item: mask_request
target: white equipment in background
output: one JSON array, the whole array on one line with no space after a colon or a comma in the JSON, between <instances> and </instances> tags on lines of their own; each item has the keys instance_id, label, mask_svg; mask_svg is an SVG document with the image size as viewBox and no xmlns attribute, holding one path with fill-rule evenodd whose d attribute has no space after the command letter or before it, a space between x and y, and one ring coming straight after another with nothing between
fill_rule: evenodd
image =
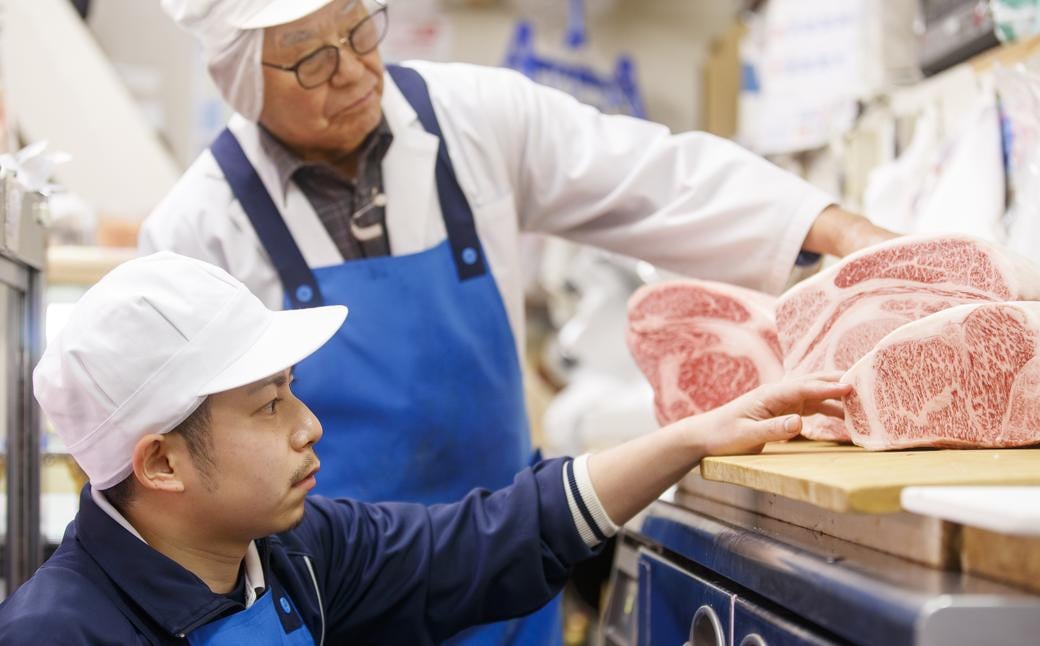
<instances>
[{"instance_id":1,"label":"white equipment in background","mask_svg":"<svg viewBox=\"0 0 1040 646\"><path fill-rule=\"evenodd\" d=\"M615 445L658 428L653 412L653 392L631 357L625 343L628 298L641 283L636 271L637 262L596 250L553 239L548 244L550 276L543 275L542 282L549 295L550 312L559 331L556 339L547 346L542 360L544 368L568 383L548 407L542 422L544 450L547 455L575 454ZM553 267L552 256L562 250L567 260Z\"/></svg>"},{"instance_id":2,"label":"white equipment in background","mask_svg":"<svg viewBox=\"0 0 1040 646\"><path fill-rule=\"evenodd\" d=\"M116 70L131 95L153 127L157 127L180 168L186 168L215 138L224 127L231 113L207 71L201 45L191 34L177 25L162 8L158 0L90 0L87 22L90 31Z\"/></svg>"},{"instance_id":3,"label":"white equipment in background","mask_svg":"<svg viewBox=\"0 0 1040 646\"><path fill-rule=\"evenodd\" d=\"M1040 75L1020 64L1010 69L997 66L994 72L995 85L1005 117L1008 176L1010 195L1010 205L1003 224L1009 246L1024 255L1031 256L1040 248Z\"/></svg>"},{"instance_id":4,"label":"white equipment in background","mask_svg":"<svg viewBox=\"0 0 1040 646\"><path fill-rule=\"evenodd\" d=\"M938 148L939 136L938 114L930 105L916 120L910 141L899 157L872 169L867 177L863 198L864 214L879 226L901 233L908 233L915 218L915 210L923 181L928 173ZM893 133L891 127L886 134L891 138Z\"/></svg>"},{"instance_id":5,"label":"white equipment in background","mask_svg":"<svg viewBox=\"0 0 1040 646\"><path fill-rule=\"evenodd\" d=\"M53 149L71 153L71 161L56 170L57 181L84 199L96 212L127 217L144 217L168 191L179 176L179 169L95 40L68 0L26 0L8 3L2 53L5 89L14 120L28 140L48 139Z\"/></svg>"},{"instance_id":6,"label":"white equipment in background","mask_svg":"<svg viewBox=\"0 0 1040 646\"><path fill-rule=\"evenodd\" d=\"M899 0L770 0L760 15L750 22L748 34L740 46L743 67L737 140L757 153L774 155L812 149L827 145L835 135L850 128L856 116L858 99L869 98L892 87L918 80L914 27L916 4Z\"/></svg>"},{"instance_id":7,"label":"white equipment in background","mask_svg":"<svg viewBox=\"0 0 1040 646\"><path fill-rule=\"evenodd\" d=\"M962 233L997 242L1004 242L1000 226L1005 210L1005 176L1002 155L1000 121L992 89L981 91L977 102L956 133L943 146L928 179L931 186L911 233Z\"/></svg>"},{"instance_id":8,"label":"white equipment in background","mask_svg":"<svg viewBox=\"0 0 1040 646\"><path fill-rule=\"evenodd\" d=\"M863 213L877 224L902 233L962 233L1001 243L1008 242L1005 227L1006 193L1001 120L991 79L980 75L967 66L962 66L929 80L919 86L894 93L891 102L892 120L912 124L912 137L899 156L873 169L867 178L863 201Z\"/></svg>"}]
</instances>

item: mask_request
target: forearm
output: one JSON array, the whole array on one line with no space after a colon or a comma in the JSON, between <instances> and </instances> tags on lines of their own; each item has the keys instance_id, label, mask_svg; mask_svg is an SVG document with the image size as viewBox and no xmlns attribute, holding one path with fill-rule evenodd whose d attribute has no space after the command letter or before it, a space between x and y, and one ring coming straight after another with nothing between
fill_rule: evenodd
<instances>
[{"instance_id":1,"label":"forearm","mask_svg":"<svg viewBox=\"0 0 1040 646\"><path fill-rule=\"evenodd\" d=\"M896 234L875 225L863 216L847 211L836 205L830 205L822 211L808 233L802 247L806 251L843 257L868 246L879 243L896 236Z\"/></svg>"},{"instance_id":2,"label":"forearm","mask_svg":"<svg viewBox=\"0 0 1040 646\"><path fill-rule=\"evenodd\" d=\"M705 416L688 419L684 425L673 425L612 448L590 455L588 459L589 476L601 504L612 522L623 525L701 461L707 451L695 440L697 433L691 430L691 426L700 427L708 423Z\"/></svg>"}]
</instances>

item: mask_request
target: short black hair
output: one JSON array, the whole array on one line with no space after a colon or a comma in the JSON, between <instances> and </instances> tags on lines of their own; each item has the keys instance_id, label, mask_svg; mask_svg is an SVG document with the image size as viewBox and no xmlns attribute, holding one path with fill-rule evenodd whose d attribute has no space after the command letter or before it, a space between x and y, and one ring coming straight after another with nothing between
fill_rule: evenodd
<instances>
[{"instance_id":1,"label":"short black hair","mask_svg":"<svg viewBox=\"0 0 1040 646\"><path fill-rule=\"evenodd\" d=\"M169 433L178 434L184 438L193 461L205 478L208 476L214 463L210 453L211 441L209 433L210 416L207 398L184 420ZM124 480L109 488L102 491L106 499L119 511L123 512L131 501L135 486L135 477L132 472Z\"/></svg>"}]
</instances>

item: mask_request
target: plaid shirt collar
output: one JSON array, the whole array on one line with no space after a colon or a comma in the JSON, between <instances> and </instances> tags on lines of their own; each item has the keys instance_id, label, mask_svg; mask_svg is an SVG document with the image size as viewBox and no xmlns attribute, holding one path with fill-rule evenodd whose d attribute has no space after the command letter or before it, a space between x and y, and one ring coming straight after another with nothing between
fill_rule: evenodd
<instances>
[{"instance_id":1,"label":"plaid shirt collar","mask_svg":"<svg viewBox=\"0 0 1040 646\"><path fill-rule=\"evenodd\" d=\"M263 126L258 126L261 148L272 162L277 170L282 200L286 198L289 185L297 171L306 166L318 165L318 163L304 161L289 149ZM369 134L361 145L359 157L359 168L363 169L366 164L375 161L380 163L394 137L384 115L375 129Z\"/></svg>"}]
</instances>

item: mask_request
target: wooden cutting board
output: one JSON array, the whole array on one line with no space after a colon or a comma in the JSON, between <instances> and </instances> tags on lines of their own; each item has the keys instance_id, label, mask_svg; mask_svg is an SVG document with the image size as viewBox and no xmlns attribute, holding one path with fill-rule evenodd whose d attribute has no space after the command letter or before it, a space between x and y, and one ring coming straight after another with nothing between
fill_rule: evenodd
<instances>
[{"instance_id":1,"label":"wooden cutting board","mask_svg":"<svg viewBox=\"0 0 1040 646\"><path fill-rule=\"evenodd\" d=\"M823 537L831 537L918 562L934 568L955 569L959 567L960 527L935 517L922 516L906 512L876 513L836 512L805 502L741 486L702 479L697 468L680 481L674 502L695 512L715 517L751 529L783 533L764 519L771 519L811 531L819 548L824 551L831 549L839 553L843 547L830 545ZM736 515L726 509L749 512L748 516ZM755 520L741 523L747 517Z\"/></svg>"},{"instance_id":2,"label":"wooden cutting board","mask_svg":"<svg viewBox=\"0 0 1040 646\"><path fill-rule=\"evenodd\" d=\"M736 484L806 502L829 510L841 512L889 513L900 511L900 493L903 487L937 485L1040 485L1040 449L964 450L919 450L884 452L868 452L858 447L822 442L794 441L768 445L762 454L756 455L705 458L701 464L701 474L704 479Z\"/></svg>"}]
</instances>

